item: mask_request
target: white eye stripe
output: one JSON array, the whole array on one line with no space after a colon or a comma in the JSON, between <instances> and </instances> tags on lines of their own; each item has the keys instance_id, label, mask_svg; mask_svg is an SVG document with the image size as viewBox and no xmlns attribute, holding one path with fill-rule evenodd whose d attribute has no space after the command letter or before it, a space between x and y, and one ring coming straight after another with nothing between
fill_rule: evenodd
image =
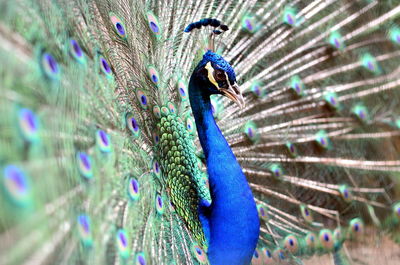
<instances>
[{"instance_id":1,"label":"white eye stripe","mask_svg":"<svg viewBox=\"0 0 400 265\"><path fill-rule=\"evenodd\" d=\"M226 77L226 79L228 83L229 87L231 87L232 86L228 77L227 73L225 71L224 73Z\"/></svg>"},{"instance_id":2,"label":"white eye stripe","mask_svg":"<svg viewBox=\"0 0 400 265\"><path fill-rule=\"evenodd\" d=\"M212 67L211 62L208 62L205 67L205 68L207 71L207 76L210 82L219 90L221 90L218 83L215 79L214 75L215 69ZM237 83L235 83L232 85L229 78L227 73L224 71L223 71L226 80L223 80L227 82L229 88L235 92L237 94L241 93L236 89L235 84Z\"/></svg>"},{"instance_id":3,"label":"white eye stripe","mask_svg":"<svg viewBox=\"0 0 400 265\"><path fill-rule=\"evenodd\" d=\"M205 67L205 69L207 69L208 74L208 78L211 83L215 85L218 90L220 90L219 86L214 77L213 72L214 74L214 69L211 64L212 63L208 62Z\"/></svg>"},{"instance_id":4,"label":"white eye stripe","mask_svg":"<svg viewBox=\"0 0 400 265\"><path fill-rule=\"evenodd\" d=\"M241 93L240 92L237 88L237 84L235 83L232 85L230 82L230 78L229 80L228 76L226 72L223 73L225 73L227 82L228 82L229 88L233 88L231 89L237 94Z\"/></svg>"}]
</instances>

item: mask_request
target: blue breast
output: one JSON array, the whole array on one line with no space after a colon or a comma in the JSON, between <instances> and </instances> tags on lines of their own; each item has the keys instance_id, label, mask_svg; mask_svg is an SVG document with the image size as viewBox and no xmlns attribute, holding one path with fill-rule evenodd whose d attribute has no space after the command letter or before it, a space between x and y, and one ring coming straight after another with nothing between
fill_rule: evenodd
<instances>
[{"instance_id":1,"label":"blue breast","mask_svg":"<svg viewBox=\"0 0 400 265\"><path fill-rule=\"evenodd\" d=\"M201 144L206 158L212 201L212 205L207 210L201 209L203 227L207 235L208 233L209 246L208 254L211 264L249 264L256 246L259 234L259 219L253 196L250 188L239 164L217 125L212 114L209 95L205 94L204 83L192 77L189 86L190 99L194 115Z\"/></svg>"}]
</instances>

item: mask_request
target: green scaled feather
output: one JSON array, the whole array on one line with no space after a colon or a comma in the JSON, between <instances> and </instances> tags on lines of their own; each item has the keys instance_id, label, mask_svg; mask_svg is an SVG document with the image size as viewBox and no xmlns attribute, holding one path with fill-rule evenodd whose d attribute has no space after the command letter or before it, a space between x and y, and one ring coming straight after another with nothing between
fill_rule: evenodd
<instances>
[{"instance_id":1,"label":"green scaled feather","mask_svg":"<svg viewBox=\"0 0 400 265\"><path fill-rule=\"evenodd\" d=\"M157 126L160 133L160 141L158 145L159 154L162 159L161 167L166 180L166 186L174 208L183 218L196 239L203 247L207 247L198 215L198 208L199 200L204 200L208 206L211 204L211 199L207 184L202 177L202 175L197 163L197 159L195 155L194 148L190 143L191 138L183 123L173 113L161 118Z\"/></svg>"}]
</instances>

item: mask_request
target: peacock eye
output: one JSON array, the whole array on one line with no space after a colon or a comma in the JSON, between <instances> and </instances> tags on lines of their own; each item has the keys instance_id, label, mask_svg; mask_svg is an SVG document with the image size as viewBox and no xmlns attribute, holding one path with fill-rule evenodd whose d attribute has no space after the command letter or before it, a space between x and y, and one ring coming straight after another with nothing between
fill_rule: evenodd
<instances>
[{"instance_id":1,"label":"peacock eye","mask_svg":"<svg viewBox=\"0 0 400 265\"><path fill-rule=\"evenodd\" d=\"M221 81L226 79L226 77L224 72L220 70L216 70L215 75L215 77L217 81Z\"/></svg>"}]
</instances>

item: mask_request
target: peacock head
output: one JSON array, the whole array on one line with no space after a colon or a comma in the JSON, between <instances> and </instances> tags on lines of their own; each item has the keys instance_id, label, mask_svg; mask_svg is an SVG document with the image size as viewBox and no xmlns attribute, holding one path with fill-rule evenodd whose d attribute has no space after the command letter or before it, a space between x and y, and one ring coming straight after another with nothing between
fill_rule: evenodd
<instances>
[{"instance_id":1,"label":"peacock head","mask_svg":"<svg viewBox=\"0 0 400 265\"><path fill-rule=\"evenodd\" d=\"M231 65L221 56L209 50L204 54L203 58L199 63L195 69L194 74L206 84L204 88L208 94L219 94L223 95L227 97L236 103L242 108L244 107L244 100L236 81L236 76L234 71Z\"/></svg>"}]
</instances>

